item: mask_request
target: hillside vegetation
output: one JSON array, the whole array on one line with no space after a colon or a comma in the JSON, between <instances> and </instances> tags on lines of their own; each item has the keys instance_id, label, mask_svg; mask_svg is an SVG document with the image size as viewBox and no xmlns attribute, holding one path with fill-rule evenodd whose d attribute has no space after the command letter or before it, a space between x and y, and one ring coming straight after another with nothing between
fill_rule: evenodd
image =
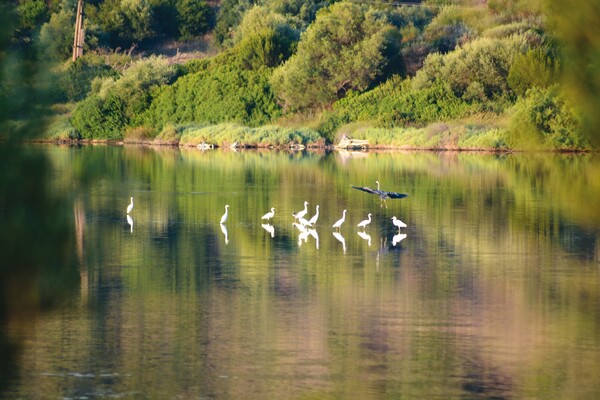
<instances>
[{"instance_id":1,"label":"hillside vegetation","mask_svg":"<svg viewBox=\"0 0 600 400\"><path fill-rule=\"evenodd\" d=\"M254 146L298 144L317 145L336 142L343 133L381 147L449 149L522 149L585 150L594 148L597 123L593 106L598 104L597 47L591 36L600 11L593 7L577 12L551 0L425 1L409 6L396 3L300 0L206 2L201 0L98 0L85 2L85 55L74 62L70 61L76 0L20 0L17 11L21 21L13 36L13 47L38 52L43 59L52 60L50 82L45 88L54 105L45 137L53 139L107 139L148 142L225 145L231 143ZM194 52L192 60L168 49L195 47L205 50ZM569 22L578 18L590 23L590 28ZM580 51L573 55L572 44L580 45Z\"/></svg>"}]
</instances>

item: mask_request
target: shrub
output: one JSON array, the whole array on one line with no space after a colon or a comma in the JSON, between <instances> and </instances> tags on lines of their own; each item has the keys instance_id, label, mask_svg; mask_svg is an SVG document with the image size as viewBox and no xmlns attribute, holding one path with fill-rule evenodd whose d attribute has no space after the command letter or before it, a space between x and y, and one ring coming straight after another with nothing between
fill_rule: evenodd
<instances>
[{"instance_id":1,"label":"shrub","mask_svg":"<svg viewBox=\"0 0 600 400\"><path fill-rule=\"evenodd\" d=\"M282 147L292 145L322 145L322 139L316 131L309 129L301 129L285 128L274 126L265 126L254 128L225 123L216 125L190 124L174 127L181 145L197 145L202 143L215 144L219 146L228 146L237 142L239 145L257 147L276 146Z\"/></svg>"},{"instance_id":2,"label":"shrub","mask_svg":"<svg viewBox=\"0 0 600 400\"><path fill-rule=\"evenodd\" d=\"M95 95L90 96L78 104L73 114L71 122L83 139L121 139L123 134L123 129L129 122L125 114L125 108L120 98L114 94L110 94L105 98L101 98Z\"/></svg>"},{"instance_id":3,"label":"shrub","mask_svg":"<svg viewBox=\"0 0 600 400\"><path fill-rule=\"evenodd\" d=\"M210 29L214 17L211 7L203 0L179 0L176 4L177 8L179 31L180 37L185 40L204 34Z\"/></svg>"},{"instance_id":4,"label":"shrub","mask_svg":"<svg viewBox=\"0 0 600 400\"><path fill-rule=\"evenodd\" d=\"M510 87L517 95L525 95L527 90L534 87L543 88L549 87L557 81L560 73L559 60L550 57L544 49L538 48L527 51L525 54L517 54L510 68L507 79Z\"/></svg>"},{"instance_id":5,"label":"shrub","mask_svg":"<svg viewBox=\"0 0 600 400\"><path fill-rule=\"evenodd\" d=\"M535 147L539 144L548 148L563 150L584 149L590 146L583 136L579 119L573 110L568 104L559 90L558 86L553 86L546 89L535 88L531 89L526 93L525 97L518 101L513 110L513 114L509 131L512 145L519 148L524 142L526 147Z\"/></svg>"},{"instance_id":6,"label":"shrub","mask_svg":"<svg viewBox=\"0 0 600 400\"><path fill-rule=\"evenodd\" d=\"M285 107L292 109L304 109L324 107L345 96L350 90L363 91L370 87L375 80L380 77L387 62L385 52L395 37L388 32L395 29L387 21L384 15L371 9L366 10L362 7L348 2L340 2L320 10L315 21L307 29L298 44L298 51L286 63L275 71L271 83Z\"/></svg>"},{"instance_id":7,"label":"shrub","mask_svg":"<svg viewBox=\"0 0 600 400\"><path fill-rule=\"evenodd\" d=\"M470 112L470 106L455 95L448 84L440 80L428 87L421 90L414 90L411 86L411 81L395 77L373 90L358 96L351 96L338 102L334 107L338 121L343 123L357 121L374 121L380 126L390 127L414 124L421 124L438 121L448 120L464 116Z\"/></svg>"},{"instance_id":8,"label":"shrub","mask_svg":"<svg viewBox=\"0 0 600 400\"><path fill-rule=\"evenodd\" d=\"M91 90L92 80L95 78L116 78L119 74L109 66L104 63L99 57L90 57L86 55L77 59L75 62L69 62L63 71L58 72L58 85L62 96L61 100L72 101L79 101L86 97Z\"/></svg>"},{"instance_id":9,"label":"shrub","mask_svg":"<svg viewBox=\"0 0 600 400\"><path fill-rule=\"evenodd\" d=\"M255 126L267 123L281 114L276 103L269 84L270 70L265 68L257 70L244 70L234 65L213 65L205 71L186 75L170 86L165 86L157 93L148 110L143 116L145 125L156 127L160 129L169 122L178 123L197 122L209 123L234 122L246 125Z\"/></svg>"},{"instance_id":10,"label":"shrub","mask_svg":"<svg viewBox=\"0 0 600 400\"><path fill-rule=\"evenodd\" d=\"M473 82L479 82L487 99L493 99L512 95L507 80L510 67L516 55L525 51L527 45L521 36L515 36L507 39L494 40L485 38L468 43L452 52L444 55L438 53L430 55L425 61L423 68L417 73L413 83L413 89L418 90L424 89L439 80L447 82L458 97L462 96Z\"/></svg>"}]
</instances>

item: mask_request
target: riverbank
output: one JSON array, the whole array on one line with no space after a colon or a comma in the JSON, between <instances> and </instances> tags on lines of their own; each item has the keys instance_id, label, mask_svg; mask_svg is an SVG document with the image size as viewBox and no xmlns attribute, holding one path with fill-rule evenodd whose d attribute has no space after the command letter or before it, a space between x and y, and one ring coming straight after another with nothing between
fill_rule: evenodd
<instances>
[{"instance_id":1,"label":"riverbank","mask_svg":"<svg viewBox=\"0 0 600 400\"><path fill-rule=\"evenodd\" d=\"M501 152L524 151L589 152L595 151L590 145L558 148L554 147L552 142L541 136L521 135L518 129L505 126L495 120L478 121L463 121L431 124L423 127L389 128L377 128L365 123L348 124L339 128L332 139L327 140L317 129L306 127L288 127L272 125L253 128L230 123L213 125L197 124L167 125L157 136L148 129L141 128L127 130L121 139L90 139L82 138L66 123L61 130L55 126L48 130L48 135L36 141L81 144L129 144L195 147L202 149L221 148L264 148L301 150L307 148L331 150L341 147L375 150L416 150L439 151L484 151ZM353 139L361 145L340 146L343 137Z\"/></svg>"}]
</instances>

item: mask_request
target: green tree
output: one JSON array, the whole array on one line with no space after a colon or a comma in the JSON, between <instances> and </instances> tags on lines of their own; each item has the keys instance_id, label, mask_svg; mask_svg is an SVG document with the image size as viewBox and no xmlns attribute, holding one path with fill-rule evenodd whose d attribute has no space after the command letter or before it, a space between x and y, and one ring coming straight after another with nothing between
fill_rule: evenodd
<instances>
[{"instance_id":1,"label":"green tree","mask_svg":"<svg viewBox=\"0 0 600 400\"><path fill-rule=\"evenodd\" d=\"M384 54L392 41L394 28L390 25L383 14L349 2L340 2L319 11L315 22L308 27L298 45L298 51L282 66L275 71L272 81L274 89L286 107L294 109L303 109L327 106L336 100L344 97L349 90L365 91L380 76L388 61Z\"/></svg>"},{"instance_id":2,"label":"green tree","mask_svg":"<svg viewBox=\"0 0 600 400\"><path fill-rule=\"evenodd\" d=\"M222 45L227 46L231 44L234 28L241 21L246 10L250 9L255 2L252 0L222 0L216 19L216 22L214 31L217 42Z\"/></svg>"},{"instance_id":3,"label":"green tree","mask_svg":"<svg viewBox=\"0 0 600 400\"><path fill-rule=\"evenodd\" d=\"M182 39L189 39L207 33L211 27L214 16L211 7L203 0L179 0L177 3L179 34Z\"/></svg>"},{"instance_id":4,"label":"green tree","mask_svg":"<svg viewBox=\"0 0 600 400\"><path fill-rule=\"evenodd\" d=\"M519 36L499 40L487 38L479 39L468 43L447 54L434 53L428 56L422 69L418 71L413 82L413 89L422 90L440 80L449 83L456 95L462 96L469 91L471 95L474 90L473 83L477 82L478 90L488 99L492 99L510 96L511 92L507 79L514 57L526 50L527 44L524 38Z\"/></svg>"},{"instance_id":5,"label":"green tree","mask_svg":"<svg viewBox=\"0 0 600 400\"><path fill-rule=\"evenodd\" d=\"M512 90L520 96L525 95L526 91L532 87L545 88L550 86L556 82L559 76L560 70L559 61L548 55L544 49L532 49L525 53L516 55L509 71L508 78L508 82Z\"/></svg>"},{"instance_id":6,"label":"green tree","mask_svg":"<svg viewBox=\"0 0 600 400\"><path fill-rule=\"evenodd\" d=\"M72 5L70 1L65 1L59 11L51 15L50 20L41 27L39 41L39 47L43 55L50 60L61 61L69 58L72 53L73 47L75 12L71 7Z\"/></svg>"},{"instance_id":7,"label":"green tree","mask_svg":"<svg viewBox=\"0 0 600 400\"><path fill-rule=\"evenodd\" d=\"M242 21L236 30L234 38L237 54L245 67L256 69L263 66L272 67L277 66L290 57L300 36L299 31L293 27L294 21L280 14L273 12L262 6L255 6L246 13Z\"/></svg>"}]
</instances>

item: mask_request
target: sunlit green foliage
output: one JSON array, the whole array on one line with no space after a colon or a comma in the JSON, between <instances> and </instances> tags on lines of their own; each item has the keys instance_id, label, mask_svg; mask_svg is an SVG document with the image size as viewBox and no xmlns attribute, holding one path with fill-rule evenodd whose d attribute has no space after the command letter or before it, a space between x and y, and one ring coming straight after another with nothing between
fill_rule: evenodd
<instances>
[{"instance_id":1,"label":"sunlit green foliage","mask_svg":"<svg viewBox=\"0 0 600 400\"><path fill-rule=\"evenodd\" d=\"M105 63L105 60L91 53L85 55L74 62L63 65L61 69L57 72L57 84L54 88L56 89L55 97L64 101L78 101L82 100L87 96L91 89L92 79L108 77L115 79L118 77L118 72Z\"/></svg>"},{"instance_id":2,"label":"sunlit green foliage","mask_svg":"<svg viewBox=\"0 0 600 400\"><path fill-rule=\"evenodd\" d=\"M269 11L266 7L256 6L247 12L235 32L236 51L243 65L247 68L256 69L263 66L272 67L277 66L290 57L299 38L299 32L294 26L294 22L280 14Z\"/></svg>"},{"instance_id":3,"label":"sunlit green foliage","mask_svg":"<svg viewBox=\"0 0 600 400\"><path fill-rule=\"evenodd\" d=\"M334 110L340 119L347 122L358 121L373 121L381 127L388 127L427 123L436 121L451 120L466 115L469 110L469 105L456 96L449 85L441 80L436 81L427 88L420 90L413 89L410 80L402 81L399 77L395 77L373 90L358 96L350 96L336 103Z\"/></svg>"},{"instance_id":4,"label":"sunlit green foliage","mask_svg":"<svg viewBox=\"0 0 600 400\"><path fill-rule=\"evenodd\" d=\"M553 149L584 149L589 145L582 134L580 120L561 93L559 87L555 85L547 89L539 88L530 89L524 98L518 101L513 110L514 115L510 132L510 136L513 141L510 145L516 145L520 147L529 147L533 148L541 146Z\"/></svg>"},{"instance_id":5,"label":"sunlit green foliage","mask_svg":"<svg viewBox=\"0 0 600 400\"><path fill-rule=\"evenodd\" d=\"M227 147L235 143L240 146L263 147L275 146L280 147L296 145L313 145L322 144L322 138L316 131L309 129L300 130L266 125L257 128L253 128L232 124L201 125L195 124L185 124L187 125L168 126L156 137L160 141L167 141L176 140L181 145L197 145L203 143Z\"/></svg>"},{"instance_id":6,"label":"sunlit green foliage","mask_svg":"<svg viewBox=\"0 0 600 400\"><path fill-rule=\"evenodd\" d=\"M394 29L384 16L373 9L367 9L348 2L341 2L320 10L314 23L310 25L300 40L297 53L273 74L272 85L287 108L298 109L321 107L329 105L339 98L343 98L349 90L364 91L377 79L388 61L385 57L385 49L398 39L393 35Z\"/></svg>"},{"instance_id":7,"label":"sunlit green foliage","mask_svg":"<svg viewBox=\"0 0 600 400\"><path fill-rule=\"evenodd\" d=\"M155 90L162 85L169 83L176 75L176 68L168 63L166 59L159 57L151 57L137 62L123 72L122 76L118 79L108 78L97 80L94 93L78 105L74 113L72 122L84 138L101 138L105 135L111 139L122 138L124 127L130 124L135 125L141 122L142 113L149 107Z\"/></svg>"},{"instance_id":8,"label":"sunlit green foliage","mask_svg":"<svg viewBox=\"0 0 600 400\"><path fill-rule=\"evenodd\" d=\"M175 123L202 122L210 123L233 122L254 126L268 123L279 114L279 108L276 104L268 82L270 75L270 70L265 68L254 70L245 70L233 64L228 65L224 64L210 67L203 71L186 75L170 86L163 87L152 103L148 111L144 116L144 124L160 129L169 122Z\"/></svg>"},{"instance_id":9,"label":"sunlit green foliage","mask_svg":"<svg viewBox=\"0 0 600 400\"><path fill-rule=\"evenodd\" d=\"M524 54L517 54L510 68L507 79L510 87L517 95L524 95L527 90L533 87L545 88L554 84L559 79L560 71L559 61L546 54L544 49L539 48L531 50Z\"/></svg>"},{"instance_id":10,"label":"sunlit green foliage","mask_svg":"<svg viewBox=\"0 0 600 400\"><path fill-rule=\"evenodd\" d=\"M487 38L483 38L470 42L450 53L443 55L436 53L431 55L427 58L423 67L417 74L413 82L413 89L420 90L426 88L437 80L441 80L449 84L456 95L460 97L467 93L469 89L473 90L473 85L479 85L485 98L492 100L502 97L511 96L511 91L507 81L509 71L515 56L525 51L527 47L525 39L519 36L515 36L505 39L494 40Z\"/></svg>"},{"instance_id":11,"label":"sunlit green foliage","mask_svg":"<svg viewBox=\"0 0 600 400\"><path fill-rule=\"evenodd\" d=\"M107 118L106 130L110 137L123 137L124 132L116 133L113 129L122 129L137 137L140 125L157 134L166 124L233 122L253 126L276 123L281 116L299 126L303 116L320 115L314 120L306 119L306 124L317 128L326 139L334 142L339 127L347 123L362 122L375 127L404 127L451 121L480 113L495 115L496 119L509 124L526 102L543 101L543 96L526 97L532 88L545 90L560 80L564 70L573 78L559 92L567 89L571 93L572 107L590 132L596 112L592 111L594 100L593 65L594 42L581 27L569 22L581 16L577 7L542 9L542 0L428 1L425 7L400 7L382 2L368 6L346 1L288 0L226 0L217 4L188 0L105 0L86 3L86 60L54 69L57 84L52 87L54 101L80 101L89 93L88 102L76 108L73 121L87 127L82 111L93 113L114 110L118 115L90 119L100 122ZM98 51L100 58L87 58L97 46L109 44L127 48L134 44L147 48L160 39L189 39L206 32L212 32L217 42L228 49L215 57L193 61L179 67L171 79L149 85L132 83L145 77L132 74L130 79L115 79L115 74L126 69L109 61L107 55L124 54L128 57L130 51ZM70 57L75 0L54 1L43 7L37 0L20 2L21 28L32 32L42 23L39 45L49 59L62 60ZM577 140L544 141L559 149L579 145ZM592 21L595 9L588 7L583 21ZM102 137L103 128L99 128L85 137ZM568 57L560 58L561 48ZM110 108L105 106L110 93ZM175 75L181 77L174 86Z\"/></svg>"}]
</instances>

